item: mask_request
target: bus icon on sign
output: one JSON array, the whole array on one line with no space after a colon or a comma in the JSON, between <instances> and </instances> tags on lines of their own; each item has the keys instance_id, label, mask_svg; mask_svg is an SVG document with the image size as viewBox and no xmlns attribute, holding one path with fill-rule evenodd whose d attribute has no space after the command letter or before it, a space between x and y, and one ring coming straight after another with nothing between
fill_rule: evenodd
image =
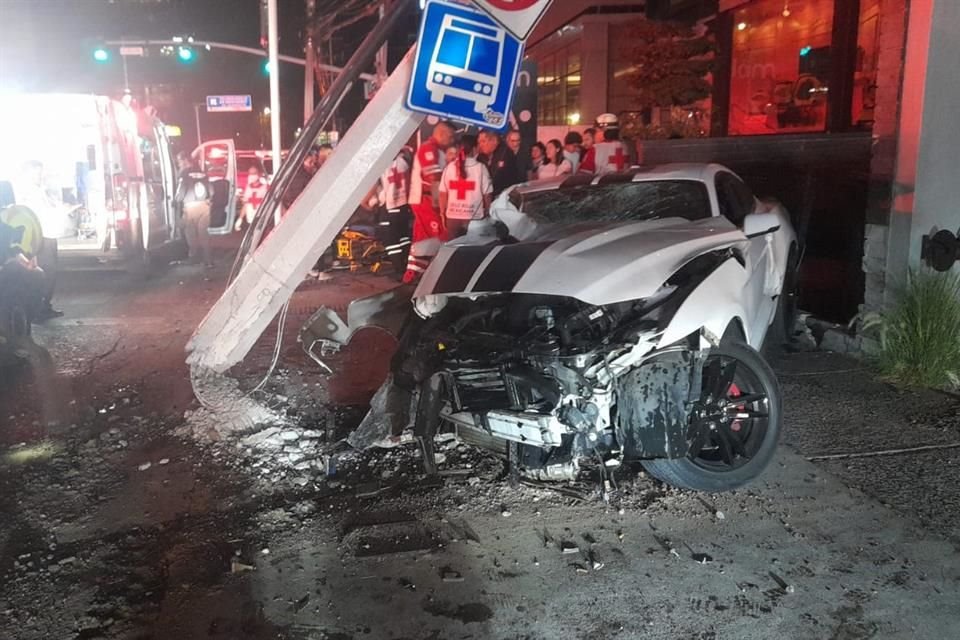
<instances>
[{"instance_id":1,"label":"bus icon on sign","mask_svg":"<svg viewBox=\"0 0 960 640\"><path fill-rule=\"evenodd\" d=\"M484 114L497 99L500 73L502 68L505 31L486 24L448 14L442 21L439 35L430 60L427 75L427 85L431 101L437 105L442 104L448 95L472 102L477 113Z\"/></svg>"},{"instance_id":2,"label":"bus icon on sign","mask_svg":"<svg viewBox=\"0 0 960 640\"><path fill-rule=\"evenodd\" d=\"M452 119L457 122L502 131L508 126L517 76L523 53L523 44L489 16L459 1L447 0L427 0L422 17L406 104L413 111Z\"/></svg>"}]
</instances>

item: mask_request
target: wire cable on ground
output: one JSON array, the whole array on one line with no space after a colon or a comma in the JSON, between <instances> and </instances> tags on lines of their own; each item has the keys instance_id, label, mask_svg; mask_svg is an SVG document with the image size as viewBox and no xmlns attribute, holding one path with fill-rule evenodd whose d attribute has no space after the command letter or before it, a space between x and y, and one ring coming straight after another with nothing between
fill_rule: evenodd
<instances>
[{"instance_id":1,"label":"wire cable on ground","mask_svg":"<svg viewBox=\"0 0 960 640\"><path fill-rule=\"evenodd\" d=\"M283 338L283 333L291 299L287 299L278 317L278 322L277 335L271 363L263 379L250 391L246 395L248 396L262 389L265 385L273 373L279 360Z\"/></svg>"},{"instance_id":2,"label":"wire cable on ground","mask_svg":"<svg viewBox=\"0 0 960 640\"><path fill-rule=\"evenodd\" d=\"M809 461L818 461L863 458L889 456L940 450L947 450L960 448L960 443L949 443L940 445L926 445L908 448L882 450L878 451L831 454L808 456L804 458Z\"/></svg>"}]
</instances>

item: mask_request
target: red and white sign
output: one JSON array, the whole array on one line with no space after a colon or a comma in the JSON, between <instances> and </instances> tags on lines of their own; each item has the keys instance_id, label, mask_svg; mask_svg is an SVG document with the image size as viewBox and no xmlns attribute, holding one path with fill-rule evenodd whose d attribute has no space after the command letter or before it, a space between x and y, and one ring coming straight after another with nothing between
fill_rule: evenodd
<instances>
[{"instance_id":1,"label":"red and white sign","mask_svg":"<svg viewBox=\"0 0 960 640\"><path fill-rule=\"evenodd\" d=\"M473 0L473 2L515 36L524 41L546 11L552 0Z\"/></svg>"}]
</instances>

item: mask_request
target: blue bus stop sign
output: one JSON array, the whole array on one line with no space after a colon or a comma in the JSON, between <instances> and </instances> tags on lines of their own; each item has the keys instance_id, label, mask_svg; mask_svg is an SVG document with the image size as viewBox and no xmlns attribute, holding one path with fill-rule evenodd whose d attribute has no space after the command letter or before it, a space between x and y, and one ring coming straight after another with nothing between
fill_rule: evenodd
<instances>
[{"instance_id":1,"label":"blue bus stop sign","mask_svg":"<svg viewBox=\"0 0 960 640\"><path fill-rule=\"evenodd\" d=\"M444 117L494 130L507 129L516 79L522 55L523 44L485 14L462 5L440 0L428 0L423 14L407 103L411 110Z\"/></svg>"}]
</instances>

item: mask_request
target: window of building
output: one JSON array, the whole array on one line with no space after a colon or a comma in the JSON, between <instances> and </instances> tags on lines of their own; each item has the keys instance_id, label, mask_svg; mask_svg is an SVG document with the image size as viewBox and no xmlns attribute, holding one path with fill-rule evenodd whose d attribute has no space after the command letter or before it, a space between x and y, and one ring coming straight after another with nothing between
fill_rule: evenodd
<instances>
[{"instance_id":1,"label":"window of building","mask_svg":"<svg viewBox=\"0 0 960 640\"><path fill-rule=\"evenodd\" d=\"M826 126L828 85L831 69L831 53L834 0L757 0L736 11L734 16L730 95L729 134L738 135L824 131Z\"/></svg>"},{"instance_id":2,"label":"window of building","mask_svg":"<svg viewBox=\"0 0 960 640\"><path fill-rule=\"evenodd\" d=\"M538 121L539 125L575 125L579 123L580 90L581 86L581 61L578 43L562 49L538 60L538 80L539 92Z\"/></svg>"},{"instance_id":3,"label":"window of building","mask_svg":"<svg viewBox=\"0 0 960 640\"><path fill-rule=\"evenodd\" d=\"M852 123L862 128L872 128L873 124L879 52L878 40L880 0L861 0L856 67L854 79L854 90L852 108Z\"/></svg>"}]
</instances>

